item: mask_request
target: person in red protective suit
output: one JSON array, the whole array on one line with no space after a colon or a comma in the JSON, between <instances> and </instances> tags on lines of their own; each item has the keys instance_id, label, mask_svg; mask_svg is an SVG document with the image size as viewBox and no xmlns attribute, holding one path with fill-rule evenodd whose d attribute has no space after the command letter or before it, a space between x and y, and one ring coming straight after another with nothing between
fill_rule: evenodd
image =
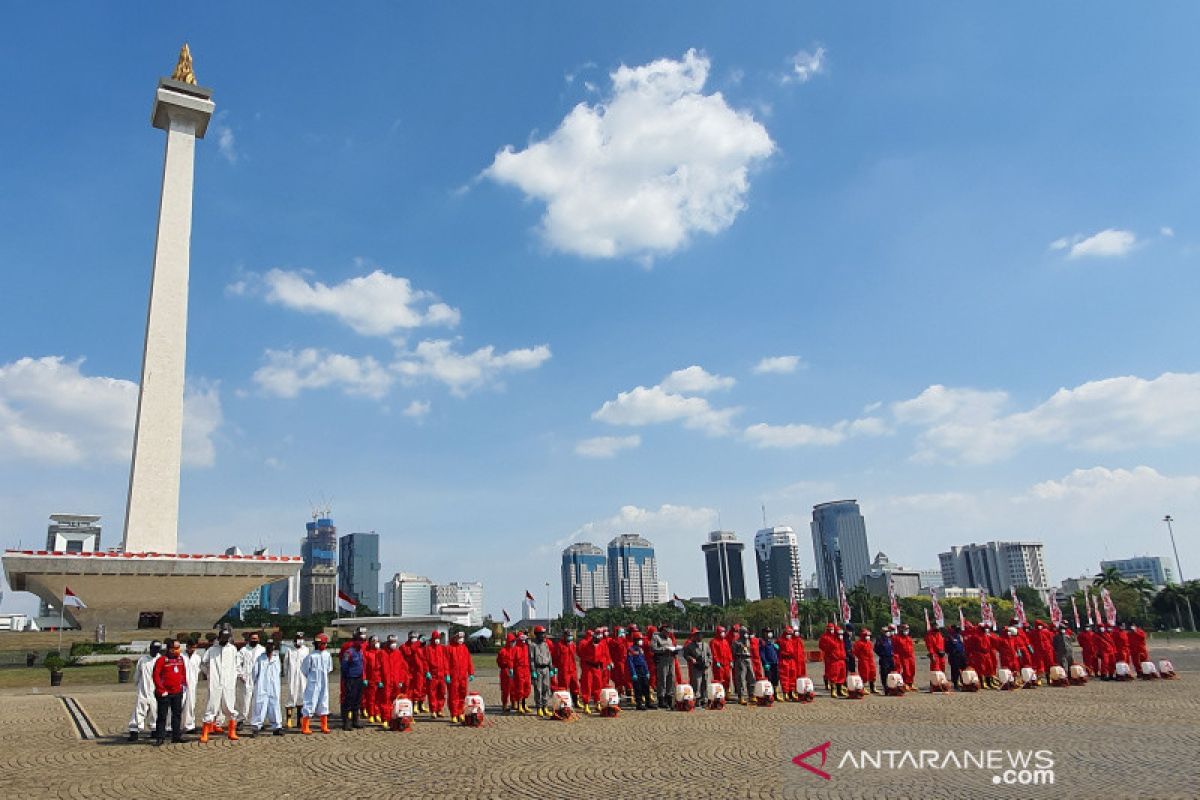
<instances>
[{"instance_id":1,"label":"person in red protective suit","mask_svg":"<svg viewBox=\"0 0 1200 800\"><path fill-rule=\"evenodd\" d=\"M927 631L924 637L924 642L927 650L931 671L938 671L945 672L947 666L944 635L935 621Z\"/></svg>"},{"instance_id":2,"label":"person in red protective suit","mask_svg":"<svg viewBox=\"0 0 1200 800\"><path fill-rule=\"evenodd\" d=\"M524 714L529 714L530 712L527 706L527 700L532 690L532 682L530 658L527 634L523 631L518 633L517 640L513 647L514 651L513 660L514 676L510 689L512 700L517 710Z\"/></svg>"},{"instance_id":3,"label":"person in red protective suit","mask_svg":"<svg viewBox=\"0 0 1200 800\"><path fill-rule=\"evenodd\" d=\"M875 659L874 646L870 629L863 627L858 630L858 638L853 644L851 650L856 662L857 672L871 694L880 694L875 684L878 679L878 672Z\"/></svg>"},{"instance_id":4,"label":"person in red protective suit","mask_svg":"<svg viewBox=\"0 0 1200 800\"><path fill-rule=\"evenodd\" d=\"M468 685L474 678L475 672L471 655L465 643L465 634L460 631L454 635L451 643L446 648L447 653L449 678L448 689L448 704L452 722L463 722Z\"/></svg>"},{"instance_id":5,"label":"person in red protective suit","mask_svg":"<svg viewBox=\"0 0 1200 800\"><path fill-rule=\"evenodd\" d=\"M1030 667L1035 669L1036 652L1029 634L1028 625L1021 626L1014 617L1010 622L1010 628L1016 629L1015 644L1020 667Z\"/></svg>"},{"instance_id":6,"label":"person in red protective suit","mask_svg":"<svg viewBox=\"0 0 1200 800\"><path fill-rule=\"evenodd\" d=\"M1056 664L1054 649L1054 631L1042 619L1036 619L1030 635L1031 642L1034 648L1034 668L1038 675L1049 681L1049 673L1050 667ZM1039 686L1041 682L1039 678Z\"/></svg>"},{"instance_id":7,"label":"person in red protective suit","mask_svg":"<svg viewBox=\"0 0 1200 800\"><path fill-rule=\"evenodd\" d=\"M754 635L753 631L748 625L742 629L741 633L746 638L751 654L751 662L754 675L756 681L767 679L763 669L760 652L760 646L758 637Z\"/></svg>"},{"instance_id":8,"label":"person in red protective suit","mask_svg":"<svg viewBox=\"0 0 1200 800\"><path fill-rule=\"evenodd\" d=\"M626 656L629 643L625 627L619 627L615 636L607 640L610 659L613 665L612 674L613 683L618 692L632 701L633 697L633 689L626 661Z\"/></svg>"},{"instance_id":9,"label":"person in red protective suit","mask_svg":"<svg viewBox=\"0 0 1200 800\"><path fill-rule=\"evenodd\" d=\"M907 691L916 691L915 680L916 667L915 646L909 630L909 626L905 624L900 624L897 634L893 638L893 650L897 671L901 672Z\"/></svg>"},{"instance_id":10,"label":"person in red protective suit","mask_svg":"<svg viewBox=\"0 0 1200 800\"><path fill-rule=\"evenodd\" d=\"M1133 660L1139 675L1141 674L1141 664L1149 660L1149 656L1147 644L1147 637L1144 631L1140 627L1135 624L1129 624L1126 632L1126 636L1129 642L1130 654Z\"/></svg>"},{"instance_id":11,"label":"person in red protective suit","mask_svg":"<svg viewBox=\"0 0 1200 800\"><path fill-rule=\"evenodd\" d=\"M1081 628L1077 633L1076 637L1081 649L1081 657L1083 664L1091 675L1096 676L1100 675L1095 638L1096 634L1090 626Z\"/></svg>"},{"instance_id":12,"label":"person in red protective suit","mask_svg":"<svg viewBox=\"0 0 1200 800\"><path fill-rule=\"evenodd\" d=\"M1100 674L1103 680L1112 680L1115 676L1116 649L1114 645L1110 630L1105 626L1100 626L1094 640L1097 652Z\"/></svg>"},{"instance_id":13,"label":"person in red protective suit","mask_svg":"<svg viewBox=\"0 0 1200 800\"><path fill-rule=\"evenodd\" d=\"M510 632L506 635L504 643L497 653L496 662L499 672L502 711L506 714L515 709L515 703L512 696L512 684L514 680L515 670L513 659L515 654L514 647L516 640L516 635Z\"/></svg>"},{"instance_id":14,"label":"person in red protective suit","mask_svg":"<svg viewBox=\"0 0 1200 800\"><path fill-rule=\"evenodd\" d=\"M615 669L612 640L607 627L602 627L596 632L595 641L595 658L598 663L598 671L595 680L595 687L597 694L601 690L610 686L613 682L613 673Z\"/></svg>"},{"instance_id":15,"label":"person in red protective suit","mask_svg":"<svg viewBox=\"0 0 1200 800\"><path fill-rule=\"evenodd\" d=\"M381 716L385 721L390 721L392 703L403 694L409 679L408 675L407 664L395 635L389 635L384 650L384 680L386 688L383 694Z\"/></svg>"},{"instance_id":16,"label":"person in red protective suit","mask_svg":"<svg viewBox=\"0 0 1200 800\"><path fill-rule=\"evenodd\" d=\"M440 632L434 631L425 650L427 692L430 714L436 718L441 717L443 708L446 702L449 672L449 665L445 646L442 645Z\"/></svg>"},{"instance_id":17,"label":"person in red protective suit","mask_svg":"<svg viewBox=\"0 0 1200 800\"><path fill-rule=\"evenodd\" d=\"M1017 647L1018 643L1018 628L1010 627L1003 630L1001 635L992 638L990 642L992 650L998 658L1001 667L1013 673L1015 679L1019 678L1020 666Z\"/></svg>"},{"instance_id":18,"label":"person in red protective suit","mask_svg":"<svg viewBox=\"0 0 1200 800\"><path fill-rule=\"evenodd\" d=\"M652 692L657 696L657 671L654 667L652 657L650 657L650 662L649 681ZM658 627L654 625L648 625L643 637L644 639L643 644L648 648ZM582 654L580 658L582 667Z\"/></svg>"},{"instance_id":19,"label":"person in red protective suit","mask_svg":"<svg viewBox=\"0 0 1200 800\"><path fill-rule=\"evenodd\" d=\"M833 623L828 623L824 634L819 638L818 645L824 661L825 669L825 679L830 688L831 697L848 697L848 692L845 686L846 676L845 650L841 634Z\"/></svg>"},{"instance_id":20,"label":"person in red protective suit","mask_svg":"<svg viewBox=\"0 0 1200 800\"><path fill-rule=\"evenodd\" d=\"M592 711L591 706L598 698L599 687L595 685L597 680L595 632L588 628L577 646L577 652L579 660L581 701L581 707L584 713L589 715Z\"/></svg>"},{"instance_id":21,"label":"person in red protective suit","mask_svg":"<svg viewBox=\"0 0 1200 800\"><path fill-rule=\"evenodd\" d=\"M1111 629L1112 633L1112 639L1116 652L1116 661L1120 661L1130 665L1131 659L1129 641L1125 631L1120 627L1115 627Z\"/></svg>"},{"instance_id":22,"label":"person in red protective suit","mask_svg":"<svg viewBox=\"0 0 1200 800\"><path fill-rule=\"evenodd\" d=\"M779 697L783 700L795 700L795 680L796 676L795 659L795 651L793 645L793 629L789 626L785 626L777 646L778 662Z\"/></svg>"},{"instance_id":23,"label":"person in red protective suit","mask_svg":"<svg viewBox=\"0 0 1200 800\"><path fill-rule=\"evenodd\" d=\"M383 720L377 715L380 707L378 698L384 686L383 681L383 651L378 636L371 636L368 641L368 646L364 656L364 672L361 710L367 721L377 723Z\"/></svg>"},{"instance_id":24,"label":"person in red protective suit","mask_svg":"<svg viewBox=\"0 0 1200 800\"><path fill-rule=\"evenodd\" d=\"M574 634L568 630L562 634L553 649L555 673L552 677L552 688L556 690L565 690L572 694L573 705L579 707L581 690L578 667L576 660L576 650L577 646L574 641Z\"/></svg>"},{"instance_id":25,"label":"person in red protective suit","mask_svg":"<svg viewBox=\"0 0 1200 800\"><path fill-rule=\"evenodd\" d=\"M731 667L732 655L724 626L716 626L714 635L710 641L710 649L713 658L712 679L714 683L719 683L723 685L727 694L732 694Z\"/></svg>"},{"instance_id":26,"label":"person in red protective suit","mask_svg":"<svg viewBox=\"0 0 1200 800\"><path fill-rule=\"evenodd\" d=\"M992 641L995 637L988 624L975 627L973 634L975 660L972 664L976 671L982 684L987 688L995 688L997 684L996 678L997 668L996 656L993 650Z\"/></svg>"},{"instance_id":27,"label":"person in red protective suit","mask_svg":"<svg viewBox=\"0 0 1200 800\"><path fill-rule=\"evenodd\" d=\"M423 712L427 710L425 706L426 690L426 682L425 675L428 669L425 657L425 653L418 636L415 632L410 631L406 643L400 647L405 662L408 679L405 689L407 697L414 703L414 711Z\"/></svg>"}]
</instances>

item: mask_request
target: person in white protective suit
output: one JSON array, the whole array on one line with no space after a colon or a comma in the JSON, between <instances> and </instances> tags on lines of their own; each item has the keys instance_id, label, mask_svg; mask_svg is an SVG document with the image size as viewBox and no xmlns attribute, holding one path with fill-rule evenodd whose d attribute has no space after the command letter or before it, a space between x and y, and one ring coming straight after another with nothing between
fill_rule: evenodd
<instances>
[{"instance_id":1,"label":"person in white protective suit","mask_svg":"<svg viewBox=\"0 0 1200 800\"><path fill-rule=\"evenodd\" d=\"M253 671L258 658L264 651L258 633L250 633L243 647L238 652L237 680L238 692L236 709L238 725L251 719L254 692Z\"/></svg>"},{"instance_id":2,"label":"person in white protective suit","mask_svg":"<svg viewBox=\"0 0 1200 800\"><path fill-rule=\"evenodd\" d=\"M204 715L200 742L207 742L210 734L220 729L217 719L222 716L228 723L227 737L231 740L237 739L234 703L238 672L238 651L231 641L233 631L226 625L219 630L217 642L209 646L202 661L202 669L208 680L208 700Z\"/></svg>"},{"instance_id":3,"label":"person in white protective suit","mask_svg":"<svg viewBox=\"0 0 1200 800\"><path fill-rule=\"evenodd\" d=\"M263 726L264 722L269 722L274 735L283 736L281 700L281 660L275 649L275 642L268 641L263 652L255 663L252 673L254 692L253 712L250 723L252 730L251 737L256 736Z\"/></svg>"},{"instance_id":4,"label":"person in white protective suit","mask_svg":"<svg viewBox=\"0 0 1200 800\"><path fill-rule=\"evenodd\" d=\"M149 652L138 659L135 669L135 680L136 696L135 707L128 726L129 741L137 741L141 728L152 731L155 725L157 713L157 704L153 676L153 669L161 651L162 643L156 640L150 643Z\"/></svg>"},{"instance_id":5,"label":"person in white protective suit","mask_svg":"<svg viewBox=\"0 0 1200 800\"><path fill-rule=\"evenodd\" d=\"M182 725L185 731L189 733L194 731L196 726L195 710L199 677L203 656L198 651L196 641L188 641L184 658L185 669L187 681L183 701Z\"/></svg>"},{"instance_id":6,"label":"person in white protective suit","mask_svg":"<svg viewBox=\"0 0 1200 800\"><path fill-rule=\"evenodd\" d=\"M301 668L306 681L301 721L301 732L307 735L312 733L311 720L313 716L318 716L320 721L320 731L327 735L330 731L328 725L329 703L329 674L332 670L332 658L328 650L328 636L322 632L315 637L315 648L304 659Z\"/></svg>"},{"instance_id":7,"label":"person in white protective suit","mask_svg":"<svg viewBox=\"0 0 1200 800\"><path fill-rule=\"evenodd\" d=\"M297 632L293 642L293 646L286 651L283 658L283 673L286 680L288 691L288 704L285 723L289 728L298 725L302 712L304 700L305 679L301 665L312 649L306 644L303 632Z\"/></svg>"}]
</instances>

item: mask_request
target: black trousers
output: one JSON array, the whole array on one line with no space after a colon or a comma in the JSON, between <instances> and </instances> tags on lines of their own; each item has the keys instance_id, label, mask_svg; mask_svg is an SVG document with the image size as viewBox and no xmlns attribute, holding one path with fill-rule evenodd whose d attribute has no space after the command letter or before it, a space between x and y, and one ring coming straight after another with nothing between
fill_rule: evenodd
<instances>
[{"instance_id":1,"label":"black trousers","mask_svg":"<svg viewBox=\"0 0 1200 800\"><path fill-rule=\"evenodd\" d=\"M350 712L358 712L361 706L362 690L362 678L346 678L341 681L340 711L343 718L347 717Z\"/></svg>"},{"instance_id":2,"label":"black trousers","mask_svg":"<svg viewBox=\"0 0 1200 800\"><path fill-rule=\"evenodd\" d=\"M632 676L633 691L636 706L641 707L648 707L651 705L650 692L649 673Z\"/></svg>"},{"instance_id":3,"label":"black trousers","mask_svg":"<svg viewBox=\"0 0 1200 800\"><path fill-rule=\"evenodd\" d=\"M172 736L173 741L179 741L182 735L181 719L183 704L183 692L164 696L157 696L157 711L154 737L160 740L164 737L168 711L170 712Z\"/></svg>"},{"instance_id":4,"label":"black trousers","mask_svg":"<svg viewBox=\"0 0 1200 800\"><path fill-rule=\"evenodd\" d=\"M767 680L771 682L772 686L778 686L779 682L779 673L778 664L763 664L763 670ZM698 701L701 698L697 698Z\"/></svg>"}]
</instances>

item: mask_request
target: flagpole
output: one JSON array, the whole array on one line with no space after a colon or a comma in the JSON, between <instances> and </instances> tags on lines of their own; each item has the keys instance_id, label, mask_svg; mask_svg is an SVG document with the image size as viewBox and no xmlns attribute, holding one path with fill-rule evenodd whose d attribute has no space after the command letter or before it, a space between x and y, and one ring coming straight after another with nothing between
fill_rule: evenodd
<instances>
[{"instance_id":1,"label":"flagpole","mask_svg":"<svg viewBox=\"0 0 1200 800\"><path fill-rule=\"evenodd\" d=\"M58 643L58 654L61 658L62 640L62 632L65 621L65 599L67 587L64 584L64 592L62 596L62 602L60 602L60 621Z\"/></svg>"}]
</instances>

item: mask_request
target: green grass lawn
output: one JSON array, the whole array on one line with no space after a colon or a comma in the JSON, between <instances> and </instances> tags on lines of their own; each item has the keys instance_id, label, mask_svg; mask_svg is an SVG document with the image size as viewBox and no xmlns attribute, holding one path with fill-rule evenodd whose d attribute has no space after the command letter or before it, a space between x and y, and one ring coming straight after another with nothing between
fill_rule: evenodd
<instances>
[{"instance_id":1,"label":"green grass lawn","mask_svg":"<svg viewBox=\"0 0 1200 800\"><path fill-rule=\"evenodd\" d=\"M73 667L66 667L63 671L62 687L111 684L117 684L117 670L114 664L101 664ZM47 690L51 688L48 670L41 666L31 668L19 667L0 669L0 688L37 688Z\"/></svg>"}]
</instances>

